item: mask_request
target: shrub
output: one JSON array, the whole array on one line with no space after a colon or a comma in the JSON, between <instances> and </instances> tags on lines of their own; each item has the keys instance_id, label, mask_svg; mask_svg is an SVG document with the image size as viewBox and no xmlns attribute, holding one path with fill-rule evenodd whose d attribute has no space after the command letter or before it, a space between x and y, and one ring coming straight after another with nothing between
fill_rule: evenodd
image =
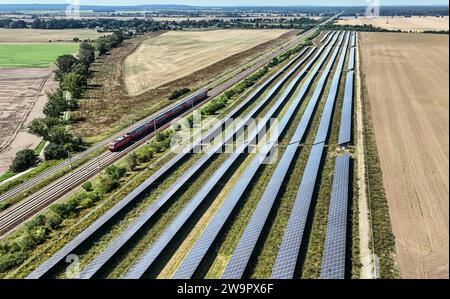
<instances>
[{"instance_id":1,"label":"shrub","mask_svg":"<svg viewBox=\"0 0 450 299\"><path fill-rule=\"evenodd\" d=\"M7 253L0 256L0 272L4 272L19 265L24 261L26 257L25 253L21 252L16 252L12 253Z\"/></svg>"},{"instance_id":2,"label":"shrub","mask_svg":"<svg viewBox=\"0 0 450 299\"><path fill-rule=\"evenodd\" d=\"M108 176L101 176L100 179L100 183L99 188L102 193L108 193L110 192L118 186L118 182L117 181L112 179Z\"/></svg>"},{"instance_id":3,"label":"shrub","mask_svg":"<svg viewBox=\"0 0 450 299\"><path fill-rule=\"evenodd\" d=\"M58 144L50 142L46 148L45 147L44 154L45 160L53 160L66 158L68 157L68 153L67 152L62 144Z\"/></svg>"},{"instance_id":4,"label":"shrub","mask_svg":"<svg viewBox=\"0 0 450 299\"><path fill-rule=\"evenodd\" d=\"M105 172L109 178L115 181L117 181L125 175L126 171L127 170L123 167L119 167L115 165L111 165L105 169Z\"/></svg>"},{"instance_id":5,"label":"shrub","mask_svg":"<svg viewBox=\"0 0 450 299\"><path fill-rule=\"evenodd\" d=\"M45 224L47 228L53 230L59 227L62 222L62 218L58 215L52 211L47 214L46 224L45 222Z\"/></svg>"},{"instance_id":6,"label":"shrub","mask_svg":"<svg viewBox=\"0 0 450 299\"><path fill-rule=\"evenodd\" d=\"M28 169L35 164L36 160L36 156L33 150L27 149L25 150L19 151L16 155L16 156L11 165L10 170L13 172L20 172L24 171Z\"/></svg>"},{"instance_id":7,"label":"shrub","mask_svg":"<svg viewBox=\"0 0 450 299\"><path fill-rule=\"evenodd\" d=\"M153 157L154 153L152 148L148 146L144 146L136 152L138 162L141 163L149 162Z\"/></svg>"},{"instance_id":8,"label":"shrub","mask_svg":"<svg viewBox=\"0 0 450 299\"><path fill-rule=\"evenodd\" d=\"M94 202L93 199L88 197L88 198L83 199L80 203L80 207L83 208L89 208L93 206L94 206Z\"/></svg>"},{"instance_id":9,"label":"shrub","mask_svg":"<svg viewBox=\"0 0 450 299\"><path fill-rule=\"evenodd\" d=\"M184 88L177 90L172 93L169 98L169 100L174 100L185 94L189 93L191 90L188 88Z\"/></svg>"},{"instance_id":10,"label":"shrub","mask_svg":"<svg viewBox=\"0 0 450 299\"><path fill-rule=\"evenodd\" d=\"M91 182L89 181L87 181L82 184L82 188L86 191L89 192L93 190L93 186Z\"/></svg>"},{"instance_id":11,"label":"shrub","mask_svg":"<svg viewBox=\"0 0 450 299\"><path fill-rule=\"evenodd\" d=\"M129 170L132 171L134 170L138 163L138 161L136 153L131 153L133 154L128 155L126 159L127 165Z\"/></svg>"}]
</instances>

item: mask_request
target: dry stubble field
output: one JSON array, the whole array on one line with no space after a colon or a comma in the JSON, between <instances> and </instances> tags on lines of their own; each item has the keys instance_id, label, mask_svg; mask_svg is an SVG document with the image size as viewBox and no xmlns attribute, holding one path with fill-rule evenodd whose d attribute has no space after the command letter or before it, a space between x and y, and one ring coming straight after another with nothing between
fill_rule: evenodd
<instances>
[{"instance_id":1,"label":"dry stubble field","mask_svg":"<svg viewBox=\"0 0 450 299\"><path fill-rule=\"evenodd\" d=\"M134 96L141 94L150 89L158 87L166 83L183 77L213 64L232 55L249 49L257 45L278 38L289 30L216 30L214 31L172 31L151 39L144 41L125 61L125 81L127 89L129 95Z\"/></svg>"},{"instance_id":2,"label":"dry stubble field","mask_svg":"<svg viewBox=\"0 0 450 299\"><path fill-rule=\"evenodd\" d=\"M444 278L449 276L449 184L449 145L448 141L449 121L449 45L449 37L444 35L391 33L362 33L360 36L363 70L373 121L383 178L396 245L397 257L402 278Z\"/></svg>"},{"instance_id":3,"label":"dry stubble field","mask_svg":"<svg viewBox=\"0 0 450 299\"><path fill-rule=\"evenodd\" d=\"M402 17L397 16L395 17L388 17L370 18L362 17L345 19L341 19L337 21L338 24L345 25L371 25L391 30L396 30L420 32L428 30L436 31L443 30L449 30L449 20L448 16L444 17L425 16Z\"/></svg>"},{"instance_id":4,"label":"dry stubble field","mask_svg":"<svg viewBox=\"0 0 450 299\"><path fill-rule=\"evenodd\" d=\"M57 87L57 82L53 80L53 75L46 80L46 78L54 72L48 68L0 68L0 170L0 174L8 170L10 164L18 151L25 149L33 149L40 143L40 138L30 134L27 132L26 125L34 118L43 116L43 106L46 101L46 92Z\"/></svg>"}]
</instances>

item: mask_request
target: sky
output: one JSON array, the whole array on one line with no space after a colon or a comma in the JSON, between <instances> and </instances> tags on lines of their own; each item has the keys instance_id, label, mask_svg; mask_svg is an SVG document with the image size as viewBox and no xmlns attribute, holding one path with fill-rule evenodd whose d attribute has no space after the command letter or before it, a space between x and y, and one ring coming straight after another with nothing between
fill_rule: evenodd
<instances>
[{"instance_id":1,"label":"sky","mask_svg":"<svg viewBox=\"0 0 450 299\"><path fill-rule=\"evenodd\" d=\"M270 5L276 6L299 5L334 5L351 6L351 5L366 6L369 2L379 1L381 5L423 5L444 4L448 4L448 1L438 0L158 0L156 1L146 0L78 0L81 5L131 5L154 4L179 4L205 6L248 6L253 5L257 6ZM33 3L40 4L61 4L70 3L70 1L78 1L76 0L0 0L0 4L29 4Z\"/></svg>"}]
</instances>

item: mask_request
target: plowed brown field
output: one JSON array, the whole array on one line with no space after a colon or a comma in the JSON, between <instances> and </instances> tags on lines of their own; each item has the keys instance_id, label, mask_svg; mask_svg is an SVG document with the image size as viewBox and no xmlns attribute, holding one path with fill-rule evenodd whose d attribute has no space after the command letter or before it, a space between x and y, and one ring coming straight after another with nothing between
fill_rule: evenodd
<instances>
[{"instance_id":1,"label":"plowed brown field","mask_svg":"<svg viewBox=\"0 0 450 299\"><path fill-rule=\"evenodd\" d=\"M449 126L449 37L442 35L386 33L362 33L360 37L363 70L373 121L385 188L396 244L397 257L402 278L449 278L449 142L448 138Z\"/></svg>"}]
</instances>

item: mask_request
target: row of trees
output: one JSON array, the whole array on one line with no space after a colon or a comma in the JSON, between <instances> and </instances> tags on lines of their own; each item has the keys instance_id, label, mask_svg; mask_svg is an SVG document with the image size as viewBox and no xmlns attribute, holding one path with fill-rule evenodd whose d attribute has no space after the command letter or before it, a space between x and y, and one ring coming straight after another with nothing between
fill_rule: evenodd
<instances>
[{"instance_id":1,"label":"row of trees","mask_svg":"<svg viewBox=\"0 0 450 299\"><path fill-rule=\"evenodd\" d=\"M318 20L303 17L290 19L282 18L278 19L268 18L261 18L249 19L235 18L226 20L220 19L207 19L199 21L193 20L185 20L180 22L174 21L155 21L151 19L139 19L135 18L130 20L104 19L41 19L37 18L30 25L21 20L17 21L10 19L6 19L0 20L0 27L9 28L20 28L47 29L79 29L83 28L94 29L101 31L115 31L119 30L130 31L134 31L138 33L162 30L179 30L187 28L246 28L250 29L259 28L280 28L303 29L317 24Z\"/></svg>"},{"instance_id":2,"label":"row of trees","mask_svg":"<svg viewBox=\"0 0 450 299\"><path fill-rule=\"evenodd\" d=\"M96 46L87 42L81 42L79 50L78 57L68 54L59 56L56 61L55 79L59 81L59 88L48 94L48 99L44 107L44 113L45 117L35 119L30 123L28 128L30 133L41 137L50 143L44 150L44 155L46 160L67 158L71 152L82 150L84 146L81 138L75 136L69 132L67 126L69 120L64 117L65 111L72 111L78 108L78 103L77 99L81 98L88 83L88 79L90 75L90 68L96 57L96 53L101 56L111 49L120 45L125 38L121 32L116 32L110 36L100 39L96 42Z\"/></svg>"}]
</instances>

